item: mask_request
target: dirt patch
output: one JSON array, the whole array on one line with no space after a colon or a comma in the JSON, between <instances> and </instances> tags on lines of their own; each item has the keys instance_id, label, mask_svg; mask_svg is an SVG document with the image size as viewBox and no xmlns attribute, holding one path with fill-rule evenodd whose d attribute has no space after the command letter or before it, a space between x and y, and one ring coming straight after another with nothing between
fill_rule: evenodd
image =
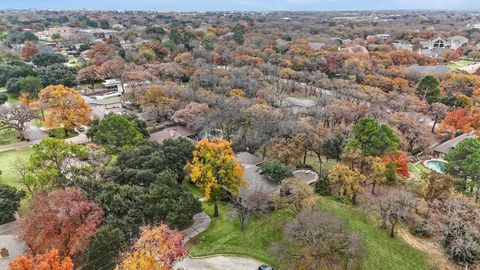
<instances>
[{"instance_id":1,"label":"dirt patch","mask_svg":"<svg viewBox=\"0 0 480 270\"><path fill-rule=\"evenodd\" d=\"M413 247L427 254L430 263L434 269L451 270L461 270L460 266L457 265L448 259L441 249L441 247L436 244L431 242L427 239L418 238L413 236L409 232L404 229L400 229L398 232L399 236L406 242Z\"/></svg>"}]
</instances>

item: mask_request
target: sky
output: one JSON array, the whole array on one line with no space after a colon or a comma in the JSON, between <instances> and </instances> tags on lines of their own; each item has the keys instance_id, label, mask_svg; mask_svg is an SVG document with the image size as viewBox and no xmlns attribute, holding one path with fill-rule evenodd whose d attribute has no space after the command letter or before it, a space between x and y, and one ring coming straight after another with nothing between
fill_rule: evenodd
<instances>
[{"instance_id":1,"label":"sky","mask_svg":"<svg viewBox=\"0 0 480 270\"><path fill-rule=\"evenodd\" d=\"M284 10L301 11L362 10L385 10L408 9L463 10L480 10L480 0L0 0L0 9L28 9L32 8L41 9L89 9L112 10L144 10L167 11L271 11Z\"/></svg>"}]
</instances>

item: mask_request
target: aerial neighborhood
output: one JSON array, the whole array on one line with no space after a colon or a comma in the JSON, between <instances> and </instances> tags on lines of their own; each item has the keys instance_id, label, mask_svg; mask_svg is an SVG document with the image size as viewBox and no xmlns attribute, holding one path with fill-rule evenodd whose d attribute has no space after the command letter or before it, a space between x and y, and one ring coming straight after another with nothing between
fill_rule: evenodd
<instances>
[{"instance_id":1,"label":"aerial neighborhood","mask_svg":"<svg viewBox=\"0 0 480 270\"><path fill-rule=\"evenodd\" d=\"M480 70L480 12L471 11L400 10L396 11L160 11L140 9L110 11L86 6L80 10L46 9L8 9L0 9L0 270L74 270L171 270L374 269L434 269L443 270L480 269Z\"/></svg>"}]
</instances>

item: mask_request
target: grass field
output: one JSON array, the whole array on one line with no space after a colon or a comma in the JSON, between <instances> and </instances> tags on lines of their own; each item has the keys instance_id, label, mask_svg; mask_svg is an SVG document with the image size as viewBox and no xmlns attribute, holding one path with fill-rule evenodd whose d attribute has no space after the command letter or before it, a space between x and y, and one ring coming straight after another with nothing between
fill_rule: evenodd
<instances>
[{"instance_id":1,"label":"grass field","mask_svg":"<svg viewBox=\"0 0 480 270\"><path fill-rule=\"evenodd\" d=\"M20 142L20 139L17 138L16 130L9 128L6 129L1 129L0 132L0 145L4 145Z\"/></svg>"},{"instance_id":2,"label":"grass field","mask_svg":"<svg viewBox=\"0 0 480 270\"><path fill-rule=\"evenodd\" d=\"M411 269L413 270L430 269L426 255L410 246L398 238L390 238L387 233L378 228L379 223L364 213L363 211L341 203L337 202L331 198L323 197L320 201L320 209L330 213L345 221L351 229L360 233L363 238L367 252L362 269L387 269L404 270Z\"/></svg>"},{"instance_id":3,"label":"grass field","mask_svg":"<svg viewBox=\"0 0 480 270\"><path fill-rule=\"evenodd\" d=\"M277 267L280 265L280 259L275 256L274 252L270 248L272 243L281 240L284 226L291 217L284 213L278 211L265 218L253 218L247 221L246 229L242 232L240 229L238 218L234 217L226 203L221 203L219 209L220 213L220 217L212 219L211 225L207 231L199 235L191 244L189 251L192 256L205 256L219 254L229 254L252 257ZM204 210L209 216L213 216L213 204L204 204Z\"/></svg>"},{"instance_id":4,"label":"grass field","mask_svg":"<svg viewBox=\"0 0 480 270\"><path fill-rule=\"evenodd\" d=\"M307 155L306 164L307 164L313 167L314 170L318 172L319 168L319 162L317 156L314 155L310 153ZM323 171L327 171L333 167L337 162L337 161L333 159L329 159L327 162L325 157L324 159L323 157L322 169Z\"/></svg>"},{"instance_id":5,"label":"grass field","mask_svg":"<svg viewBox=\"0 0 480 270\"><path fill-rule=\"evenodd\" d=\"M17 104L19 103L18 96L19 95L15 94L8 93L7 96L8 96L8 100L7 102L11 104Z\"/></svg>"},{"instance_id":6,"label":"grass field","mask_svg":"<svg viewBox=\"0 0 480 270\"><path fill-rule=\"evenodd\" d=\"M467 60L461 60L457 62L450 62L445 65L452 70L454 70L467 66L474 64L475 62Z\"/></svg>"},{"instance_id":7,"label":"grass field","mask_svg":"<svg viewBox=\"0 0 480 270\"><path fill-rule=\"evenodd\" d=\"M75 132L71 131L70 130L67 137L65 137L65 133L64 128L56 128L54 129L49 129L48 131L48 135L51 137L65 139L73 137L79 135Z\"/></svg>"},{"instance_id":8,"label":"grass field","mask_svg":"<svg viewBox=\"0 0 480 270\"><path fill-rule=\"evenodd\" d=\"M408 169L410 173L415 179L419 181L420 180L423 173L429 173L431 170L427 168L421 163L415 164L409 163L408 165Z\"/></svg>"},{"instance_id":9,"label":"grass field","mask_svg":"<svg viewBox=\"0 0 480 270\"><path fill-rule=\"evenodd\" d=\"M0 170L3 172L0 176L0 183L11 185L17 187L21 186L20 177L16 171L14 164L20 162L25 162L28 158L33 149L27 148L29 149L15 150L4 152L0 152Z\"/></svg>"},{"instance_id":10,"label":"grass field","mask_svg":"<svg viewBox=\"0 0 480 270\"><path fill-rule=\"evenodd\" d=\"M277 211L267 217L261 219L255 218L248 221L244 232L240 231L238 219L232 216L226 203L220 203L220 217L212 220L210 227L191 242L189 251L192 256L205 256L219 254L231 254L249 256L277 267L281 265L282 258L278 258L271 249L271 244L282 239L283 228L293 217L281 211ZM361 211L350 206L340 203L329 197L322 197L319 202L319 209L332 214L345 221L351 229L358 232L362 235L367 251L362 269L384 269L413 270L430 269L425 255L397 238L393 239L389 237L387 233L378 228L378 222ZM204 211L211 216L213 215L213 204L204 203ZM201 197L201 193L194 187L187 184L188 188L193 191L196 197Z\"/></svg>"}]
</instances>

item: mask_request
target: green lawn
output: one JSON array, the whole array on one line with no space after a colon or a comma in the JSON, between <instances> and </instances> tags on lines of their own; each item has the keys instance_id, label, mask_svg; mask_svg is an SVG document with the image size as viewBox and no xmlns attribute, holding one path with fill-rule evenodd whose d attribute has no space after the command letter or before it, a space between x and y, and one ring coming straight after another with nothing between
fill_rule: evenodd
<instances>
[{"instance_id":1,"label":"green lawn","mask_svg":"<svg viewBox=\"0 0 480 270\"><path fill-rule=\"evenodd\" d=\"M416 180L420 180L423 173L429 173L431 170L427 168L421 163L413 164L414 163L409 163L408 165L408 169L411 174Z\"/></svg>"},{"instance_id":2,"label":"green lawn","mask_svg":"<svg viewBox=\"0 0 480 270\"><path fill-rule=\"evenodd\" d=\"M318 157L310 153L307 156L306 163L314 168L312 169L318 172L319 168L319 164ZM323 157L322 170L327 171L333 167L337 162L337 161L333 159L329 159L328 162L325 157Z\"/></svg>"},{"instance_id":3,"label":"green lawn","mask_svg":"<svg viewBox=\"0 0 480 270\"><path fill-rule=\"evenodd\" d=\"M457 62L450 62L445 65L452 70L454 70L467 66L474 64L475 62L467 60L461 60Z\"/></svg>"},{"instance_id":4,"label":"green lawn","mask_svg":"<svg viewBox=\"0 0 480 270\"><path fill-rule=\"evenodd\" d=\"M11 104L17 104L19 103L18 96L17 94L8 93L7 96L8 96L8 100L7 102Z\"/></svg>"},{"instance_id":5,"label":"green lawn","mask_svg":"<svg viewBox=\"0 0 480 270\"><path fill-rule=\"evenodd\" d=\"M364 259L364 264L362 269L389 269L402 270L413 269L417 270L426 269L430 269L426 255L410 246L398 238L391 239L387 233L383 231L378 227L379 223L374 221L372 217L366 215L363 211L344 204L337 202L331 198L323 197L320 201L320 209L324 211L329 212L343 220L354 230L358 232L362 235L368 253Z\"/></svg>"},{"instance_id":6,"label":"green lawn","mask_svg":"<svg viewBox=\"0 0 480 270\"><path fill-rule=\"evenodd\" d=\"M291 217L280 211L278 211L265 218L260 219L256 218L250 219L247 223L245 231L242 232L237 218L232 215L229 208L226 203L221 203L219 208L220 214L220 218L213 218L209 228L195 239L191 242L189 251L192 256L205 256L219 254L230 254L248 256L270 264L276 267L280 266L280 259L275 256L274 252L270 248L272 243L281 240L284 226ZM204 204L204 210L209 216L213 216L213 204Z\"/></svg>"},{"instance_id":7,"label":"green lawn","mask_svg":"<svg viewBox=\"0 0 480 270\"><path fill-rule=\"evenodd\" d=\"M32 120L31 123L37 127L43 127L43 123L41 119L41 113L39 112L36 114L40 116L39 117Z\"/></svg>"},{"instance_id":8,"label":"green lawn","mask_svg":"<svg viewBox=\"0 0 480 270\"><path fill-rule=\"evenodd\" d=\"M27 149L7 151L8 152L0 152L0 170L3 172L0 176L0 183L11 185L17 187L21 186L20 177L15 168L14 164L17 163L25 162L28 158L32 151L32 149L28 148Z\"/></svg>"},{"instance_id":9,"label":"green lawn","mask_svg":"<svg viewBox=\"0 0 480 270\"><path fill-rule=\"evenodd\" d=\"M5 128L7 129L0 129L0 145L4 145L20 142L20 139L17 138L17 135L15 130L10 128Z\"/></svg>"},{"instance_id":10,"label":"green lawn","mask_svg":"<svg viewBox=\"0 0 480 270\"><path fill-rule=\"evenodd\" d=\"M65 139L73 137L79 135L75 132L71 131L68 132L68 136L65 136L65 133L64 128L57 128L53 129L49 129L48 132L47 132L50 137L59 138Z\"/></svg>"},{"instance_id":11,"label":"green lawn","mask_svg":"<svg viewBox=\"0 0 480 270\"><path fill-rule=\"evenodd\" d=\"M281 261L271 249L272 243L281 240L284 226L293 217L281 211L277 211L267 217L260 219L250 219L244 232L240 231L238 219L231 216L227 203L220 203L220 217L212 220L209 229L190 242L190 254L194 256L206 256L218 254L231 254L249 256L277 267L281 266ZM361 211L350 206L340 203L329 197L322 197L319 202L319 208L323 211L329 212L341 219L346 221L349 227L361 234L364 240L367 251L362 269L406 269L429 269L426 256L399 239L392 239L378 227L378 222ZM204 203L204 211L213 217L213 204ZM195 197L201 197L201 192L191 185L186 184L187 188L193 191Z\"/></svg>"}]
</instances>

